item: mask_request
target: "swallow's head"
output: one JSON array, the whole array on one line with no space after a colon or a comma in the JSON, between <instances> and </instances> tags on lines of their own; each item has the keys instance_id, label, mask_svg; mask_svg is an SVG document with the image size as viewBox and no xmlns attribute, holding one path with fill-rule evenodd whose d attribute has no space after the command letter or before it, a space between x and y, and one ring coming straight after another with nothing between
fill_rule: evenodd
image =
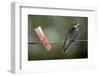
<instances>
[{"instance_id":1,"label":"swallow's head","mask_svg":"<svg viewBox=\"0 0 100 76\"><path fill-rule=\"evenodd\" d=\"M73 24L75 29L76 28L79 26L79 23L75 23Z\"/></svg>"}]
</instances>

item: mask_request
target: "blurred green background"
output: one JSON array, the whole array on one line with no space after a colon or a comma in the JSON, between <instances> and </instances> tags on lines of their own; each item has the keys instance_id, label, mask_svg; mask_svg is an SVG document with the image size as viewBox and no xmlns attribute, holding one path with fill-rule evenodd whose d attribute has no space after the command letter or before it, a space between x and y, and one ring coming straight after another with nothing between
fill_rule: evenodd
<instances>
[{"instance_id":1,"label":"blurred green background","mask_svg":"<svg viewBox=\"0 0 100 76\"><path fill-rule=\"evenodd\" d=\"M39 38L34 30L36 27L41 26L49 42L54 42L50 44L53 46L52 50L48 51L42 44L28 44L28 59L29 61L34 60L42 60L59 59L69 59L84 58L88 58L88 43L87 41L83 42L73 42L68 49L67 55L66 53L65 55L62 48L63 46L63 42L65 39L67 33L70 27L71 27L73 23L78 22L80 24L79 27L79 33L77 37L77 39L84 40L88 40L88 17L79 17L63 16L51 16L35 15L28 15L28 43L35 42L40 42Z\"/></svg>"}]
</instances>

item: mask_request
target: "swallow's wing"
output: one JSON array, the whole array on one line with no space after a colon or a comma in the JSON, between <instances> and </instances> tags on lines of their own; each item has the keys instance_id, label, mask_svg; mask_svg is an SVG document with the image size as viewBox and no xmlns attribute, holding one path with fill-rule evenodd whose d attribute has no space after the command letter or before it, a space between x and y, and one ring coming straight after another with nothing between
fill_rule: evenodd
<instances>
[{"instance_id":1,"label":"swallow's wing","mask_svg":"<svg viewBox=\"0 0 100 76\"><path fill-rule=\"evenodd\" d=\"M71 44L73 40L71 40L71 37L69 32L68 35L66 37L64 44L64 53L68 52L67 51L67 49Z\"/></svg>"}]
</instances>

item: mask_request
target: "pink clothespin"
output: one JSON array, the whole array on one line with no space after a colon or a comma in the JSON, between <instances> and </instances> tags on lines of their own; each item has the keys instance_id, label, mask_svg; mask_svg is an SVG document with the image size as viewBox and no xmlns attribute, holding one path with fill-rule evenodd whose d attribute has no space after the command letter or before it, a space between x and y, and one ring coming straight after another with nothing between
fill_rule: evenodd
<instances>
[{"instance_id":1,"label":"pink clothespin","mask_svg":"<svg viewBox=\"0 0 100 76\"><path fill-rule=\"evenodd\" d=\"M35 31L40 39L40 40L48 51L50 51L52 48L53 47L49 44L47 39L41 27L42 26L37 26L39 27L35 28Z\"/></svg>"}]
</instances>

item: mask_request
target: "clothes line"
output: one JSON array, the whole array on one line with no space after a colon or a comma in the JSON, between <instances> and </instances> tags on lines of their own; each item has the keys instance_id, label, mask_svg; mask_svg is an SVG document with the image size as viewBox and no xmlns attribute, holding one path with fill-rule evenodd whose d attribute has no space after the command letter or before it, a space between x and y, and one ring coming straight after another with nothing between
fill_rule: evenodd
<instances>
[{"instance_id":1,"label":"clothes line","mask_svg":"<svg viewBox=\"0 0 100 76\"><path fill-rule=\"evenodd\" d=\"M87 40L73 40L73 42L85 42L89 40ZM64 43L64 41L57 41L53 42L47 42L52 44L53 43ZM43 44L40 42L30 42L27 44Z\"/></svg>"}]
</instances>

